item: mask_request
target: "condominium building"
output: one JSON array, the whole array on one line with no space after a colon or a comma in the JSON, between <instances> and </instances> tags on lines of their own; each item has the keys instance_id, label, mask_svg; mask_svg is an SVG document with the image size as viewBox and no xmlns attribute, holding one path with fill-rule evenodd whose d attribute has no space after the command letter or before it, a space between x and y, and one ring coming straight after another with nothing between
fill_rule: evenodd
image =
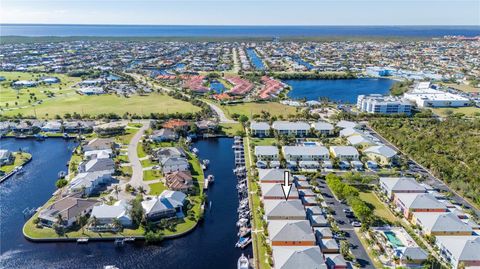
<instances>
[{"instance_id":1,"label":"condominium building","mask_svg":"<svg viewBox=\"0 0 480 269\"><path fill-rule=\"evenodd\" d=\"M357 107L360 111L365 112L377 114L398 114L403 113L409 115L411 114L412 105L407 101L403 99L388 96L384 96L377 94L373 94L371 95L359 95L357 99Z\"/></svg>"}]
</instances>

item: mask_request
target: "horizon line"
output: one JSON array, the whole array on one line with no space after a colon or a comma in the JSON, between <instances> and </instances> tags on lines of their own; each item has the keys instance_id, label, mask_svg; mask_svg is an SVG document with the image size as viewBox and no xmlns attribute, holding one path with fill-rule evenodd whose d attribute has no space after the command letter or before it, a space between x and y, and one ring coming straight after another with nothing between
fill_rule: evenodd
<instances>
[{"instance_id":1,"label":"horizon line","mask_svg":"<svg viewBox=\"0 0 480 269\"><path fill-rule=\"evenodd\" d=\"M206 27L204 26L213 27L471 27L480 29L480 25L464 24L395 24L360 24L354 25L344 24L346 25L338 24L284 24L286 25L278 24L210 24L95 24L59 23L4 23L0 22L0 25L18 26L25 25L54 26L159 26L182 27L188 26L199 27Z\"/></svg>"}]
</instances>

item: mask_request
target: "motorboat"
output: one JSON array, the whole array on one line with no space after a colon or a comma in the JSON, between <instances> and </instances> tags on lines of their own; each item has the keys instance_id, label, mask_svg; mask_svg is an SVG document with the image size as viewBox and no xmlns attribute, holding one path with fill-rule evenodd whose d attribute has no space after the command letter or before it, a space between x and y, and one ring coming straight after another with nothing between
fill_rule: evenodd
<instances>
[{"instance_id":1,"label":"motorboat","mask_svg":"<svg viewBox=\"0 0 480 269\"><path fill-rule=\"evenodd\" d=\"M236 223L238 228L239 227L246 225L247 223L248 225L249 219L245 218L242 218Z\"/></svg>"},{"instance_id":2,"label":"motorboat","mask_svg":"<svg viewBox=\"0 0 480 269\"><path fill-rule=\"evenodd\" d=\"M250 235L251 229L252 228L243 227L242 226L237 234L240 237L244 237L248 235L249 233Z\"/></svg>"},{"instance_id":3,"label":"motorboat","mask_svg":"<svg viewBox=\"0 0 480 269\"><path fill-rule=\"evenodd\" d=\"M215 182L214 181L214 176L210 174L210 175L207 176L207 180L211 183Z\"/></svg>"},{"instance_id":4,"label":"motorboat","mask_svg":"<svg viewBox=\"0 0 480 269\"><path fill-rule=\"evenodd\" d=\"M239 258L237 264L237 269L249 269L249 267L250 267L248 258L244 256L243 252L242 254Z\"/></svg>"},{"instance_id":5,"label":"motorboat","mask_svg":"<svg viewBox=\"0 0 480 269\"><path fill-rule=\"evenodd\" d=\"M250 244L252 240L250 237L240 237L240 238L236 244L235 246L239 248L244 248Z\"/></svg>"}]
</instances>

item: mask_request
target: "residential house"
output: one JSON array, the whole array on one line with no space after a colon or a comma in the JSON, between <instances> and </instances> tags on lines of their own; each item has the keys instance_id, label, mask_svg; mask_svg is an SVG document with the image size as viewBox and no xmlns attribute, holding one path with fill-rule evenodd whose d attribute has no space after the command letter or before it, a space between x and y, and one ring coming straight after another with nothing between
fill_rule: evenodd
<instances>
[{"instance_id":1,"label":"residential house","mask_svg":"<svg viewBox=\"0 0 480 269\"><path fill-rule=\"evenodd\" d=\"M88 142L88 144L83 146L82 148L84 152L96 150L106 150L110 149L111 151L113 144L114 146L114 142L113 138L96 138Z\"/></svg>"},{"instance_id":2,"label":"residential house","mask_svg":"<svg viewBox=\"0 0 480 269\"><path fill-rule=\"evenodd\" d=\"M187 196L182 192L175 191L165 190L159 196L151 198L152 199L142 201L142 206L144 210L146 218L150 221L157 221L163 218L177 217L183 216L183 207Z\"/></svg>"},{"instance_id":3,"label":"residential house","mask_svg":"<svg viewBox=\"0 0 480 269\"><path fill-rule=\"evenodd\" d=\"M182 157L170 157L163 159L160 161L161 169L162 167L162 172L165 174L178 171L188 171L190 166L187 159Z\"/></svg>"},{"instance_id":4,"label":"residential house","mask_svg":"<svg viewBox=\"0 0 480 269\"><path fill-rule=\"evenodd\" d=\"M131 227L132 221L129 211L131 207L126 200L119 200L112 205L104 204L94 206L91 213L91 217L96 219L97 224L95 226L91 226L90 229L96 231L114 231L118 229L114 224L115 220L118 220L122 227Z\"/></svg>"},{"instance_id":5,"label":"residential house","mask_svg":"<svg viewBox=\"0 0 480 269\"><path fill-rule=\"evenodd\" d=\"M265 200L285 200L285 197L283 189L281 184L279 183L260 183L260 187L262 192L262 199ZM298 191L295 186L292 186L290 190L289 199L298 199L299 197Z\"/></svg>"},{"instance_id":6,"label":"residential house","mask_svg":"<svg viewBox=\"0 0 480 269\"><path fill-rule=\"evenodd\" d=\"M170 173L165 176L165 181L168 188L175 191L183 191L181 192L187 193L192 189L193 185L193 179L191 173L188 171L177 171Z\"/></svg>"},{"instance_id":7,"label":"residential house","mask_svg":"<svg viewBox=\"0 0 480 269\"><path fill-rule=\"evenodd\" d=\"M11 151L4 149L0 149L0 166L7 165L9 165L13 163L15 159Z\"/></svg>"},{"instance_id":8,"label":"residential house","mask_svg":"<svg viewBox=\"0 0 480 269\"><path fill-rule=\"evenodd\" d=\"M170 158L173 157L178 158L182 157L186 157L186 153L185 152L182 148L178 147L163 147L165 148L161 148L154 152L154 157L160 161L164 159Z\"/></svg>"},{"instance_id":9,"label":"residential house","mask_svg":"<svg viewBox=\"0 0 480 269\"><path fill-rule=\"evenodd\" d=\"M339 253L340 248L338 243L335 239L331 238L327 239L328 238L322 238L319 242L320 248L323 254L324 253Z\"/></svg>"},{"instance_id":10,"label":"residential house","mask_svg":"<svg viewBox=\"0 0 480 269\"><path fill-rule=\"evenodd\" d=\"M318 163L319 161L328 160L329 156L329 152L327 148L322 146L285 146L282 148L286 161L315 161Z\"/></svg>"},{"instance_id":11,"label":"residential house","mask_svg":"<svg viewBox=\"0 0 480 269\"><path fill-rule=\"evenodd\" d=\"M341 160L357 160L359 157L359 153L355 147L349 146L331 146L330 149L331 154L336 158L340 159Z\"/></svg>"},{"instance_id":12,"label":"residential house","mask_svg":"<svg viewBox=\"0 0 480 269\"><path fill-rule=\"evenodd\" d=\"M81 216L89 214L94 206L98 201L91 199L85 199L74 197L69 196L54 202L44 209L40 210L38 217L41 225L48 227L52 227L54 224L65 227L69 227L74 224L77 218Z\"/></svg>"},{"instance_id":13,"label":"residential house","mask_svg":"<svg viewBox=\"0 0 480 269\"><path fill-rule=\"evenodd\" d=\"M341 254L336 253L332 254L324 254L326 264L328 269L347 269L347 263L343 255Z\"/></svg>"},{"instance_id":14,"label":"residential house","mask_svg":"<svg viewBox=\"0 0 480 269\"><path fill-rule=\"evenodd\" d=\"M115 164L113 160L109 158L97 158L93 159L87 160L81 163L78 167L78 171L81 173L89 172L106 171L110 171L111 174L113 174L115 170Z\"/></svg>"},{"instance_id":15,"label":"residential house","mask_svg":"<svg viewBox=\"0 0 480 269\"><path fill-rule=\"evenodd\" d=\"M331 124L326 122L320 121L319 122L315 122L311 124L311 127L321 135L330 136L334 134L334 126Z\"/></svg>"},{"instance_id":16,"label":"residential house","mask_svg":"<svg viewBox=\"0 0 480 269\"><path fill-rule=\"evenodd\" d=\"M289 198L289 200L264 200L265 216L267 220L306 220L306 214L303 205L300 200L296 199Z\"/></svg>"},{"instance_id":17,"label":"residential house","mask_svg":"<svg viewBox=\"0 0 480 269\"><path fill-rule=\"evenodd\" d=\"M395 194L404 193L426 193L426 188L418 183L414 178L406 177L381 177L379 180L379 186L381 190L385 193L390 200L393 200Z\"/></svg>"},{"instance_id":18,"label":"residential house","mask_svg":"<svg viewBox=\"0 0 480 269\"><path fill-rule=\"evenodd\" d=\"M258 172L259 182L264 183L283 183L284 181L284 172L289 170L283 169L258 169ZM290 172L290 178L289 180L293 182L293 178Z\"/></svg>"},{"instance_id":19,"label":"residential house","mask_svg":"<svg viewBox=\"0 0 480 269\"><path fill-rule=\"evenodd\" d=\"M311 226L307 220L273 220L268 222L268 232L270 240L272 246L315 246L316 242Z\"/></svg>"},{"instance_id":20,"label":"residential house","mask_svg":"<svg viewBox=\"0 0 480 269\"><path fill-rule=\"evenodd\" d=\"M372 146L367 148L362 152L371 159L377 161L383 165L387 165L392 164L397 157L397 152L393 149L390 147L383 145L380 145L376 146Z\"/></svg>"},{"instance_id":21,"label":"residential house","mask_svg":"<svg viewBox=\"0 0 480 269\"><path fill-rule=\"evenodd\" d=\"M342 120L340 121L335 125L338 127L342 129L351 128L355 128L359 127L359 124L355 122Z\"/></svg>"},{"instance_id":22,"label":"residential house","mask_svg":"<svg viewBox=\"0 0 480 269\"><path fill-rule=\"evenodd\" d=\"M112 170L103 170L101 171L78 173L69 183L67 188L69 193L81 193L87 196L89 196L95 193L103 186L112 182L113 181L112 174Z\"/></svg>"},{"instance_id":23,"label":"residential house","mask_svg":"<svg viewBox=\"0 0 480 269\"><path fill-rule=\"evenodd\" d=\"M480 236L436 236L436 244L440 250L441 255L452 265L452 268L457 269L462 265L466 268L476 268L480 267Z\"/></svg>"},{"instance_id":24,"label":"residential house","mask_svg":"<svg viewBox=\"0 0 480 269\"><path fill-rule=\"evenodd\" d=\"M453 213L449 212L433 213L435 212L414 212L412 218L412 223L417 225L421 227L423 233L429 235L441 236L445 236L472 235L473 231L472 227L465 223Z\"/></svg>"},{"instance_id":25,"label":"residential house","mask_svg":"<svg viewBox=\"0 0 480 269\"><path fill-rule=\"evenodd\" d=\"M327 268L322 254L318 246L290 246L286 247L282 246L283 247L272 247L272 255L275 269L296 269L305 268L325 269Z\"/></svg>"},{"instance_id":26,"label":"residential house","mask_svg":"<svg viewBox=\"0 0 480 269\"><path fill-rule=\"evenodd\" d=\"M394 198L394 202L407 219L411 219L413 212L447 212L447 207L430 194L426 193L397 193Z\"/></svg>"},{"instance_id":27,"label":"residential house","mask_svg":"<svg viewBox=\"0 0 480 269\"><path fill-rule=\"evenodd\" d=\"M53 133L60 132L60 131L62 128L62 123L59 121L47 121L41 128L41 130L44 132L51 132Z\"/></svg>"},{"instance_id":28,"label":"residential house","mask_svg":"<svg viewBox=\"0 0 480 269\"><path fill-rule=\"evenodd\" d=\"M257 160L266 161L271 161L278 160L279 158L279 151L277 147L275 146L256 146L255 149L255 155L257 158Z\"/></svg>"},{"instance_id":29,"label":"residential house","mask_svg":"<svg viewBox=\"0 0 480 269\"><path fill-rule=\"evenodd\" d=\"M348 143L353 146L371 146L376 144L371 138L365 135L355 135L347 137L347 139Z\"/></svg>"},{"instance_id":30,"label":"residential house","mask_svg":"<svg viewBox=\"0 0 480 269\"><path fill-rule=\"evenodd\" d=\"M179 137L178 136L175 131L171 130L173 129L169 129L161 128L163 129L152 131L154 132L150 135L150 139L155 142L173 141L177 139Z\"/></svg>"},{"instance_id":31,"label":"residential house","mask_svg":"<svg viewBox=\"0 0 480 269\"><path fill-rule=\"evenodd\" d=\"M270 126L268 123L264 122L258 122L252 121L250 124L250 131L252 136L259 137L266 137L270 136Z\"/></svg>"},{"instance_id":32,"label":"residential house","mask_svg":"<svg viewBox=\"0 0 480 269\"><path fill-rule=\"evenodd\" d=\"M304 122L296 122L280 121L277 121L273 122L272 127L278 134L283 135L293 135L296 137L303 137L307 136L310 131L310 126L308 123Z\"/></svg>"},{"instance_id":33,"label":"residential house","mask_svg":"<svg viewBox=\"0 0 480 269\"><path fill-rule=\"evenodd\" d=\"M351 128L347 128L340 130L339 135L341 137L347 137L359 135L366 135L363 132L357 129Z\"/></svg>"},{"instance_id":34,"label":"residential house","mask_svg":"<svg viewBox=\"0 0 480 269\"><path fill-rule=\"evenodd\" d=\"M178 119L170 119L161 126L166 129L170 129L176 131L180 130L187 131L189 126L189 123L185 121Z\"/></svg>"}]
</instances>

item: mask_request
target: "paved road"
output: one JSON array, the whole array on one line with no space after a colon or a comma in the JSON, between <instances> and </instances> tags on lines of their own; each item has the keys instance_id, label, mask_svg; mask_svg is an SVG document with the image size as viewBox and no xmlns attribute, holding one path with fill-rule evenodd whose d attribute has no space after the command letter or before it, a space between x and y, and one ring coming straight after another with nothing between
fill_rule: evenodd
<instances>
[{"instance_id":1,"label":"paved road","mask_svg":"<svg viewBox=\"0 0 480 269\"><path fill-rule=\"evenodd\" d=\"M207 102L207 103L217 115L220 123L237 123L237 121L227 118L223 110L216 105L210 102Z\"/></svg>"},{"instance_id":2,"label":"paved road","mask_svg":"<svg viewBox=\"0 0 480 269\"><path fill-rule=\"evenodd\" d=\"M335 213L334 217L340 229L346 233L346 238L350 245L350 249L358 262L361 266L361 268L371 269L375 268L368 254L361 243L357 235L354 230L354 227L350 224L350 220L342 210L348 208L348 206L343 204L336 200L331 191L326 184L324 180L318 180L319 186L320 187L326 203L329 207L333 209Z\"/></svg>"},{"instance_id":3,"label":"paved road","mask_svg":"<svg viewBox=\"0 0 480 269\"><path fill-rule=\"evenodd\" d=\"M143 180L143 168L139 159L137 152L137 148L138 144L142 137L144 133L149 127L149 123L144 123L143 125L133 137L130 142L128 146L128 157L131 164L132 170L132 175L131 179L129 183L132 186L136 188L140 186L144 186L143 187L148 194L149 190L149 186Z\"/></svg>"},{"instance_id":4,"label":"paved road","mask_svg":"<svg viewBox=\"0 0 480 269\"><path fill-rule=\"evenodd\" d=\"M419 174L426 178L425 182L434 188L443 191L448 192L453 194L451 198L458 204L462 205L466 208L473 209L480 218L480 209L475 207L470 202L466 200L462 197L455 191L450 188L441 180L433 175L430 171L420 164L414 160L408 157L408 155L403 152L389 141L382 136L378 133L371 127L367 125L367 128L373 136L377 138L383 143L390 146L409 158L409 172L413 174Z\"/></svg>"}]
</instances>

